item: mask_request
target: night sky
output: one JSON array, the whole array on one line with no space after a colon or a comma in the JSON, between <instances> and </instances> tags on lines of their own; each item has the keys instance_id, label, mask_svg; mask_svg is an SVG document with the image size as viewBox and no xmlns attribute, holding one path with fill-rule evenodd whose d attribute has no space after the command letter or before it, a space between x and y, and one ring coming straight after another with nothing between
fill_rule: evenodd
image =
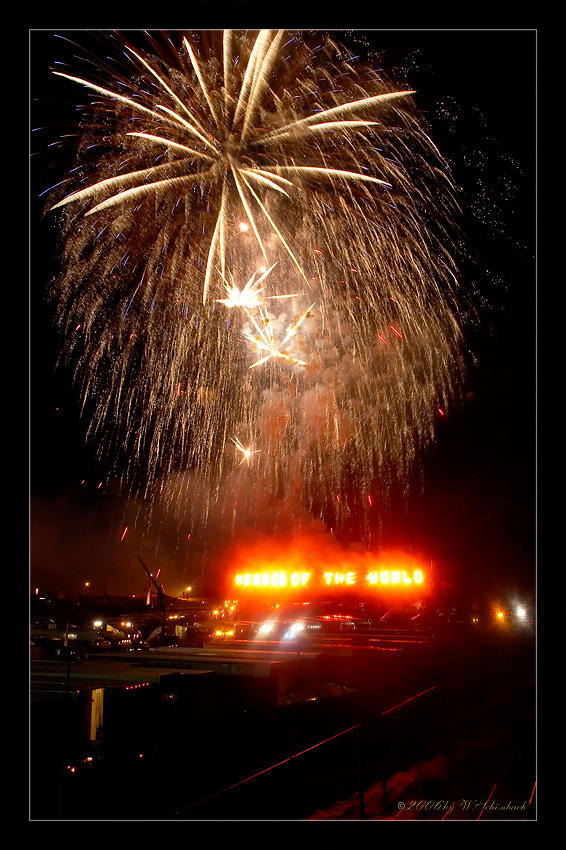
<instances>
[{"instance_id":1,"label":"night sky","mask_svg":"<svg viewBox=\"0 0 566 850\"><path fill-rule=\"evenodd\" d=\"M427 553L430 559L456 564L459 578L472 577L483 583L533 589L535 578L536 267L535 250L536 30L345 30L338 39L415 89L434 141L451 166L456 183L462 189L468 257L461 268L464 281L474 294L480 318L469 327L466 341L472 353L462 409L440 424L437 444L423 460L423 491L412 499L407 513L392 514L385 534L393 545L404 544ZM49 70L55 59L73 54L52 30L30 32L31 89L30 460L30 542L31 584L47 591L78 592L86 582L114 593L142 593L146 581L136 556L141 554L131 531L120 544L121 530L129 523L124 504L113 488L97 488L106 475L85 443L67 373L55 374L56 341L41 294L49 280L55 237L47 221L40 224L40 195L72 161L48 148L75 118L72 83L64 95ZM170 579L169 592L178 592L202 567L188 547L179 549L164 529L158 551L150 556Z\"/></svg>"}]
</instances>

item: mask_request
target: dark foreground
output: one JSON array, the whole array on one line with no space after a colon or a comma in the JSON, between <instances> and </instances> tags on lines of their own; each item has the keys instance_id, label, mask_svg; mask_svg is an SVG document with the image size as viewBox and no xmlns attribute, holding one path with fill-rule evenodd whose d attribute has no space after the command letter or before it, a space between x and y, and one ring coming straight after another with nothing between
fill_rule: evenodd
<instances>
[{"instance_id":1,"label":"dark foreground","mask_svg":"<svg viewBox=\"0 0 566 850\"><path fill-rule=\"evenodd\" d=\"M533 634L455 628L444 634L413 641L383 641L372 648L346 641L327 648L303 646L296 652L278 652L276 647L205 648L90 657L78 662L32 660L30 820L165 820L262 821L404 819L451 820L532 820L536 818L535 646Z\"/></svg>"}]
</instances>

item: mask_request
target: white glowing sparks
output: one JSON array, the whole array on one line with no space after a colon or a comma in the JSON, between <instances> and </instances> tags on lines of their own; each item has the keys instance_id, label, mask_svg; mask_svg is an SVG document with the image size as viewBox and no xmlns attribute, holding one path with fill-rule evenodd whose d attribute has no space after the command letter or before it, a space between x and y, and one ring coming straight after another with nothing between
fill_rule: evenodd
<instances>
[{"instance_id":1,"label":"white glowing sparks","mask_svg":"<svg viewBox=\"0 0 566 850\"><path fill-rule=\"evenodd\" d=\"M273 264L270 268L263 272L256 282L255 278L256 272L254 272L252 276L241 291L233 282L229 282L223 277L226 286L227 298L217 300L229 307L243 307L250 310L260 305L259 295L264 291L264 287L259 287L260 283L265 280L276 264Z\"/></svg>"},{"instance_id":2,"label":"white glowing sparks","mask_svg":"<svg viewBox=\"0 0 566 850\"><path fill-rule=\"evenodd\" d=\"M311 311L314 306L314 302L293 325L289 329L284 338L279 342L276 340L271 332L271 323L267 315L260 312L260 321L257 321L250 313L250 317L258 332L257 337L249 333L245 333L244 337L263 351L268 351L267 355L254 363L249 368L253 368L266 362L272 357L279 358L286 360L297 365L306 365L306 361L301 360L289 354L282 350L289 340L294 336L305 319L311 315Z\"/></svg>"},{"instance_id":3,"label":"white glowing sparks","mask_svg":"<svg viewBox=\"0 0 566 850\"><path fill-rule=\"evenodd\" d=\"M232 437L231 439L234 444L239 452L243 455L240 465L246 462L249 467L250 459L254 454L260 453L259 450L255 450L250 447L252 446L245 447L237 437Z\"/></svg>"}]
</instances>

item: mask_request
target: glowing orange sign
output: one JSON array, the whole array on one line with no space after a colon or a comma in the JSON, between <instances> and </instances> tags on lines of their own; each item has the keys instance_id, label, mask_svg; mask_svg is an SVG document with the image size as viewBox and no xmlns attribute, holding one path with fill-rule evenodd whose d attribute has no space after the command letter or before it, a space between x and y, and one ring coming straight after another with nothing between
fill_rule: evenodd
<instances>
[{"instance_id":1,"label":"glowing orange sign","mask_svg":"<svg viewBox=\"0 0 566 850\"><path fill-rule=\"evenodd\" d=\"M255 572L238 572L235 577L236 589L251 588L269 589L274 588L309 588L318 589L322 588L367 587L408 587L422 584L424 576L422 570L381 569L370 571L364 574L357 571L338 572L332 571L317 573L310 571L295 571L267 570Z\"/></svg>"}]
</instances>

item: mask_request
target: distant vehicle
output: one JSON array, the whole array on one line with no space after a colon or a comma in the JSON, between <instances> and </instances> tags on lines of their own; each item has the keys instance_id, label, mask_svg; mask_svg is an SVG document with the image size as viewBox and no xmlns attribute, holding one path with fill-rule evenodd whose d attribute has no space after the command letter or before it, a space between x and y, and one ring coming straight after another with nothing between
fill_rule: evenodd
<instances>
[{"instance_id":1,"label":"distant vehicle","mask_svg":"<svg viewBox=\"0 0 566 850\"><path fill-rule=\"evenodd\" d=\"M128 651L139 650L143 648L144 644L143 636L141 630L133 628L128 630L117 639L113 641L113 649L118 650L123 650Z\"/></svg>"},{"instance_id":2,"label":"distant vehicle","mask_svg":"<svg viewBox=\"0 0 566 850\"><path fill-rule=\"evenodd\" d=\"M327 633L344 632L351 632L362 629L367 629L370 623L365 619L357 618L349 615L337 614L326 614L316 620L321 624L322 630Z\"/></svg>"},{"instance_id":3,"label":"distant vehicle","mask_svg":"<svg viewBox=\"0 0 566 850\"><path fill-rule=\"evenodd\" d=\"M58 660L67 662L72 661L79 661L79 653L71 646L67 644L62 644L55 652L55 656Z\"/></svg>"},{"instance_id":4,"label":"distant vehicle","mask_svg":"<svg viewBox=\"0 0 566 850\"><path fill-rule=\"evenodd\" d=\"M62 646L62 640L58 637L48 637L39 636L31 638L31 656L32 660L41 659L53 659L57 650Z\"/></svg>"},{"instance_id":5,"label":"distant vehicle","mask_svg":"<svg viewBox=\"0 0 566 850\"><path fill-rule=\"evenodd\" d=\"M98 652L112 649L114 644L110 641L97 635L93 635L79 641L80 648L85 652Z\"/></svg>"},{"instance_id":6,"label":"distant vehicle","mask_svg":"<svg viewBox=\"0 0 566 850\"><path fill-rule=\"evenodd\" d=\"M40 618L34 618L31 623L31 628L40 629L57 630L57 625L55 621L49 618L42 617Z\"/></svg>"},{"instance_id":7,"label":"distant vehicle","mask_svg":"<svg viewBox=\"0 0 566 850\"><path fill-rule=\"evenodd\" d=\"M362 626L367 627L367 623L363 621L356 621L353 617L336 615L326 615L322 617L301 617L280 619L268 618L258 625L255 630L254 639L287 644L302 642L310 638L330 634L353 632Z\"/></svg>"},{"instance_id":8,"label":"distant vehicle","mask_svg":"<svg viewBox=\"0 0 566 850\"><path fill-rule=\"evenodd\" d=\"M211 638L211 631L208 626L198 623L189 617L184 618L180 618L172 623L167 622L165 626L161 625L155 627L145 641L145 646L149 649L164 647L178 646L183 647L202 647Z\"/></svg>"},{"instance_id":9,"label":"distant vehicle","mask_svg":"<svg viewBox=\"0 0 566 850\"><path fill-rule=\"evenodd\" d=\"M263 641L295 643L305 638L305 631L307 627L304 620L282 620L268 619L258 625L255 631L255 639Z\"/></svg>"},{"instance_id":10,"label":"distant vehicle","mask_svg":"<svg viewBox=\"0 0 566 850\"><path fill-rule=\"evenodd\" d=\"M529 603L515 602L492 606L490 613L491 624L500 627L506 627L518 631L530 632L534 629L535 623L535 613L533 607Z\"/></svg>"},{"instance_id":11,"label":"distant vehicle","mask_svg":"<svg viewBox=\"0 0 566 850\"><path fill-rule=\"evenodd\" d=\"M236 641L241 640L247 640L255 637L258 627L258 623L254 621L227 621L211 625L210 638L213 642L224 641L231 639Z\"/></svg>"},{"instance_id":12,"label":"distant vehicle","mask_svg":"<svg viewBox=\"0 0 566 850\"><path fill-rule=\"evenodd\" d=\"M44 657L54 657L57 649L63 645L67 645L74 649L78 654L84 654L90 652L99 652L112 649L113 643L98 628L89 626L79 627L73 624L68 624L63 628L49 620L36 621L30 626L30 637L33 644L43 650Z\"/></svg>"},{"instance_id":13,"label":"distant vehicle","mask_svg":"<svg viewBox=\"0 0 566 850\"><path fill-rule=\"evenodd\" d=\"M151 649L164 647L179 646L179 640L176 635L163 633L162 627L160 626L153 630L149 637L144 641L146 648Z\"/></svg>"},{"instance_id":14,"label":"distant vehicle","mask_svg":"<svg viewBox=\"0 0 566 850\"><path fill-rule=\"evenodd\" d=\"M242 629L240 625L236 623L227 623L223 624L219 624L212 629L211 637L212 639L225 638L232 638L237 639L242 636Z\"/></svg>"}]
</instances>

